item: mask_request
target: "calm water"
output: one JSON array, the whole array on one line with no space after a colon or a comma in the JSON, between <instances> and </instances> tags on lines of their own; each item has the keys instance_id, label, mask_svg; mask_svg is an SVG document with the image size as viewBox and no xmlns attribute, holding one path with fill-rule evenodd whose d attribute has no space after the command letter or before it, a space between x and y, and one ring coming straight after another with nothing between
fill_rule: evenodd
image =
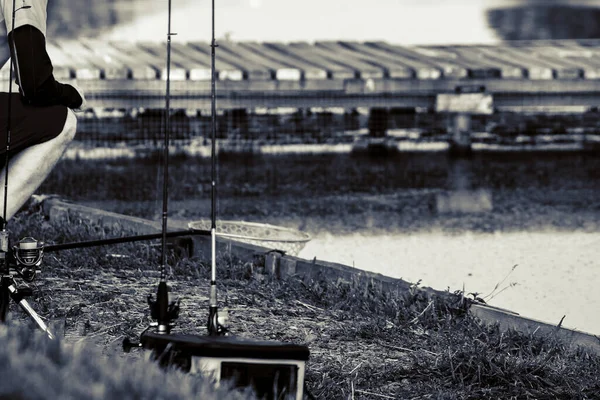
<instances>
[{"instance_id":1,"label":"calm water","mask_svg":"<svg viewBox=\"0 0 600 400\"><path fill-rule=\"evenodd\" d=\"M596 157L563 154L559 156L531 155L529 159L507 155L476 159L466 169L476 187L490 189L494 202L495 210L482 215L432 216L422 211L413 218L405 219L427 199L422 196L408 206L384 211L364 211L362 229L355 222L353 232L338 232L318 231L299 256L309 259L315 257L403 279L441 290L464 290L468 293L477 292L493 305L515 311L525 316L557 324L565 314L564 326L600 334L600 322L596 312L600 306L600 265L598 249L600 242L600 203L598 198L600 186L595 173ZM442 189L452 184L450 180L439 182L444 176L435 173L435 165L452 169L452 164L441 155L431 155L428 164L432 179L425 179L424 185ZM410 190L397 188L396 195L379 196L379 205L403 201L397 195ZM403 172L379 165L379 172L388 175L391 182ZM405 165L404 170L414 179L419 173ZM420 226L419 231L409 231L415 224ZM369 208L377 201L361 203ZM417 158L414 165L425 165ZM391 230L380 229L387 225Z\"/></svg>"},{"instance_id":2,"label":"calm water","mask_svg":"<svg viewBox=\"0 0 600 400\"><path fill-rule=\"evenodd\" d=\"M491 305L508 309L528 317L556 324L566 315L562 325L600 335L600 320L596 311L600 308L600 263L598 259L598 249L600 245L600 234L588 232L549 232L498 232L494 234L470 233L451 235L442 233L384 234L317 235L300 253L300 257L310 259L315 258L340 263L413 282L421 281L421 285L441 290L464 290L468 293L477 292Z\"/></svg>"}]
</instances>

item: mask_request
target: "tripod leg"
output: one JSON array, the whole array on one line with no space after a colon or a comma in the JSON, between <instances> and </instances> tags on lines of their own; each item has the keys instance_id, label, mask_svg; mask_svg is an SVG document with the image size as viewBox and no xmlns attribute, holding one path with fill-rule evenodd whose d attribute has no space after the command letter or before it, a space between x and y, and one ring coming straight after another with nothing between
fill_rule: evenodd
<instances>
[{"instance_id":1,"label":"tripod leg","mask_svg":"<svg viewBox=\"0 0 600 400\"><path fill-rule=\"evenodd\" d=\"M48 327L45 323L41 318L23 297L19 294L15 284L11 284L7 287L10 294L13 299L36 323L41 330L45 332L50 339L54 339L54 336Z\"/></svg>"},{"instance_id":2,"label":"tripod leg","mask_svg":"<svg viewBox=\"0 0 600 400\"><path fill-rule=\"evenodd\" d=\"M8 286L4 279L0 279L0 322L5 322L8 311L9 305L9 299L10 301L9 294Z\"/></svg>"}]
</instances>

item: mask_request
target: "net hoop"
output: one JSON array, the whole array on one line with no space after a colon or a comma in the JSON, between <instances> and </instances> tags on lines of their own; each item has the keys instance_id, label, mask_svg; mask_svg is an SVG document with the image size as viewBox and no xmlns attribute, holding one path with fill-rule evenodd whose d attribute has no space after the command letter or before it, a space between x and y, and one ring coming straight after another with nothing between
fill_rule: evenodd
<instances>
[{"instance_id":1,"label":"net hoop","mask_svg":"<svg viewBox=\"0 0 600 400\"><path fill-rule=\"evenodd\" d=\"M289 228L267 224L242 221L217 221L216 232L216 236L230 239L276 250L284 251L287 254L296 256L311 239L310 235L304 232ZM211 226L211 220L200 220L189 222L188 227L193 230L210 230Z\"/></svg>"}]
</instances>

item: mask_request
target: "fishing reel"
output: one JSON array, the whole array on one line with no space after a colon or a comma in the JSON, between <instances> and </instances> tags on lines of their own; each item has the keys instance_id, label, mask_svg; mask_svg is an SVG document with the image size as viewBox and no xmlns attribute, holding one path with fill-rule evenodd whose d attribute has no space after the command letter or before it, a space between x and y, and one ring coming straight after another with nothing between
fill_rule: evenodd
<instances>
[{"instance_id":1,"label":"fishing reel","mask_svg":"<svg viewBox=\"0 0 600 400\"><path fill-rule=\"evenodd\" d=\"M180 305L180 301L178 300L169 303L167 285L165 281L161 281L158 286L156 301L151 294L146 298L151 312L151 318L157 321L155 325L159 334L169 334L171 330L175 325L175 320L179 317Z\"/></svg>"},{"instance_id":2,"label":"fishing reel","mask_svg":"<svg viewBox=\"0 0 600 400\"><path fill-rule=\"evenodd\" d=\"M44 242L36 240L32 237L25 237L18 242L12 249L12 253L14 260L12 267L23 280L27 282L31 282L35 279L42 261L44 249Z\"/></svg>"},{"instance_id":3,"label":"fishing reel","mask_svg":"<svg viewBox=\"0 0 600 400\"><path fill-rule=\"evenodd\" d=\"M154 321L150 324L149 328L156 328L156 333L162 335L169 335L179 316L180 308L180 300L169 302L167 282L161 279L157 289L156 301L151 293L147 297L147 302L150 309L151 317ZM143 347L141 341L133 341L126 337L122 343L123 350L127 353L131 351L131 349Z\"/></svg>"}]
</instances>

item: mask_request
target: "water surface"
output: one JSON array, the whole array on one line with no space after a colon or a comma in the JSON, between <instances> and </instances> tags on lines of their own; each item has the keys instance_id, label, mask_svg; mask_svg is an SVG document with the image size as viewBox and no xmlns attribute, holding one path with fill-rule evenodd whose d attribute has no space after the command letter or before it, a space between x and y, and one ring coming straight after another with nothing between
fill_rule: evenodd
<instances>
[{"instance_id":1,"label":"water surface","mask_svg":"<svg viewBox=\"0 0 600 400\"><path fill-rule=\"evenodd\" d=\"M372 235L366 234L336 235L321 234L314 238L301 252L300 256L309 259L315 257L414 282L440 290L463 290L467 293L477 293L491 305L514 311L525 316L557 325L564 315L563 326L574 328L600 335L600 320L597 316L597 311L600 307L600 297L598 289L600 282L600 263L598 259L598 248L600 244L600 233L568 232L543 232L497 232L493 234L471 233L452 235L441 233L432 233Z\"/></svg>"}]
</instances>

